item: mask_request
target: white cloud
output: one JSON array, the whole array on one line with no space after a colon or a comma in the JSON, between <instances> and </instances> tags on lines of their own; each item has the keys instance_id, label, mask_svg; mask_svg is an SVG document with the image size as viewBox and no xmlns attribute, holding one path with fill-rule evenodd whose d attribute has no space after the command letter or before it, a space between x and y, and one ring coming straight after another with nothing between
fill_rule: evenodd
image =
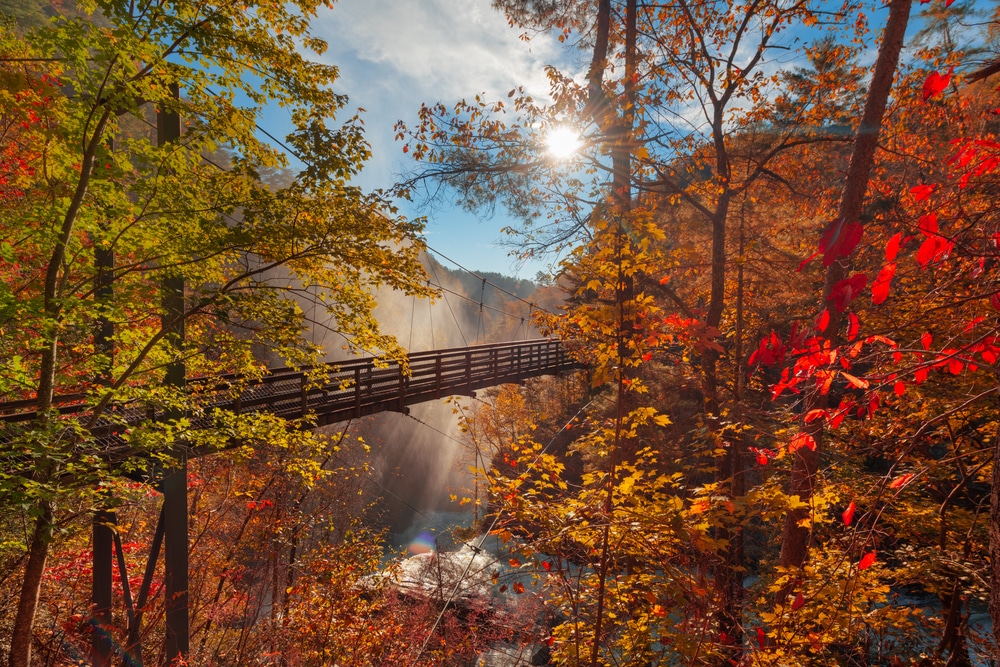
<instances>
[{"instance_id":1,"label":"white cloud","mask_svg":"<svg viewBox=\"0 0 1000 667\"><path fill-rule=\"evenodd\" d=\"M499 97L516 85L524 85L534 96L547 94L544 66L560 57L555 41L543 38L528 44L519 39L519 31L509 27L504 16L492 9L488 0L340 0L331 12L318 19L319 32L331 43L331 58L339 63L354 59L362 71L377 72L376 78L357 78L357 72L344 67L345 83L352 87L359 85L397 89L406 96L419 96L428 101L452 101L482 92Z\"/></svg>"}]
</instances>

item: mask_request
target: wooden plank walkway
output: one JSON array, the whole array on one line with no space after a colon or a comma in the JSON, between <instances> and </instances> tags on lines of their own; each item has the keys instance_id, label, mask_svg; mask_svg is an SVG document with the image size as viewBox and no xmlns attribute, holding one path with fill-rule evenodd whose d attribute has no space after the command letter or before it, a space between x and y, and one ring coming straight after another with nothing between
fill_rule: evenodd
<instances>
[{"instance_id":1,"label":"wooden plank walkway","mask_svg":"<svg viewBox=\"0 0 1000 667\"><path fill-rule=\"evenodd\" d=\"M316 368L297 369L277 368L260 380L243 383L238 392L232 388L239 385L237 376L213 377L210 390L201 398L202 416L192 417L192 426L208 426L211 409L218 408L242 414L268 412L291 419L313 414L317 425L324 425L385 411L405 411L407 406L452 395L468 395L478 389L576 369L582 366L569 357L561 341L550 338L412 353L408 358L409 375L396 362L380 369L371 358L328 363ZM118 432L141 422L164 417L161 412L143 406L126 404L114 406L113 421L104 418L92 432L99 440L114 441ZM34 400L0 403L0 435L17 423L29 422L35 418ZM89 408L82 395L60 396L55 405L65 415L85 415ZM190 380L189 387L196 390L200 381Z\"/></svg>"}]
</instances>

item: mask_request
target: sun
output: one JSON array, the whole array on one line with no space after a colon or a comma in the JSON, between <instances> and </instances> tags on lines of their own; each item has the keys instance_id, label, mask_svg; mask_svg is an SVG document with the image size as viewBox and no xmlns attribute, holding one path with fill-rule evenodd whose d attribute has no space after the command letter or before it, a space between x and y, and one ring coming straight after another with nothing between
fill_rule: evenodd
<instances>
[{"instance_id":1,"label":"sun","mask_svg":"<svg viewBox=\"0 0 1000 667\"><path fill-rule=\"evenodd\" d=\"M547 133L545 141L550 156L560 160L569 158L581 147L582 143L578 132L569 126L561 125L553 128Z\"/></svg>"}]
</instances>

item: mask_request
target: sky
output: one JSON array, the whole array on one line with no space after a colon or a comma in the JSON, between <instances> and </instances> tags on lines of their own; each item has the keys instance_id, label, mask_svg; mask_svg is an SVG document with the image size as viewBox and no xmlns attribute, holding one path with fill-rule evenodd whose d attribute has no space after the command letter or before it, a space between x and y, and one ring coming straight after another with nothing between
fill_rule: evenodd
<instances>
[{"instance_id":1,"label":"sky","mask_svg":"<svg viewBox=\"0 0 1000 667\"><path fill-rule=\"evenodd\" d=\"M402 152L402 143L394 141L394 124L399 120L413 121L422 103L444 102L448 107L460 99L486 93L487 99L506 99L507 91L520 85L537 98L547 97L548 88L544 75L545 64L566 63L566 52L556 40L544 35L527 42L519 39L520 31L509 26L504 16L490 7L490 0L338 0L332 11L325 11L314 22L316 34L327 41L330 49L319 59L338 66L341 78L337 90L351 97L344 119L361 107L373 156L355 183L367 188L389 187L414 164ZM519 266L497 242L502 236L500 229L512 222L500 210L489 220L484 214L461 211L445 202L432 208L403 204L402 210L405 215L428 215L425 237L430 247L470 269L495 272L529 279L546 266L542 261Z\"/></svg>"}]
</instances>

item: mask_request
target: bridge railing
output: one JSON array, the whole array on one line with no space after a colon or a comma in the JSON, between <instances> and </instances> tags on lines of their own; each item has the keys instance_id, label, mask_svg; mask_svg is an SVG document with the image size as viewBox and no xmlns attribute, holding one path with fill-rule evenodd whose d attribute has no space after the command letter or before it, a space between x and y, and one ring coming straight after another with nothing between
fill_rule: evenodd
<instances>
[{"instance_id":1,"label":"bridge railing","mask_svg":"<svg viewBox=\"0 0 1000 667\"><path fill-rule=\"evenodd\" d=\"M477 389L580 368L580 364L571 359L560 340L541 339L411 353L405 367L395 362L380 366L371 358L328 363L317 368L295 369L274 369L262 379L248 380L232 375L188 382L192 388L206 387L191 422L195 428L209 425L212 409L219 408L242 414L268 412L287 418L298 418L312 413L320 426L383 411L403 411L407 406L451 395L471 394ZM115 405L107 419L101 419L93 434L102 439L117 439L116 434L134 424L163 417L162 411L143 405L128 403ZM35 401L0 402L0 432L8 424L35 419ZM61 396L55 406L63 414L86 414L90 407L82 395Z\"/></svg>"}]
</instances>

